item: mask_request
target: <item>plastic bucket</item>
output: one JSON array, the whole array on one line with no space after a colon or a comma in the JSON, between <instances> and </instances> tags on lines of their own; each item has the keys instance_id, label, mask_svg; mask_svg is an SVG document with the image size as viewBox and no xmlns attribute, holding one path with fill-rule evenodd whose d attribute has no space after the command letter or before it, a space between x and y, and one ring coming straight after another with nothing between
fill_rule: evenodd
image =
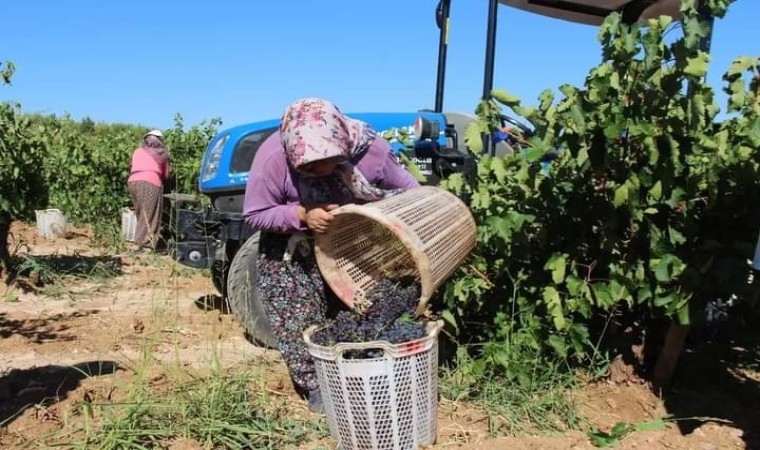
<instances>
[{"instance_id":1,"label":"plastic bucket","mask_svg":"<svg viewBox=\"0 0 760 450\"><path fill-rule=\"evenodd\" d=\"M137 221L136 216L133 209L128 208L123 208L121 215L121 231L122 237L125 241L130 242L134 242Z\"/></svg>"},{"instance_id":2,"label":"plastic bucket","mask_svg":"<svg viewBox=\"0 0 760 450\"><path fill-rule=\"evenodd\" d=\"M437 437L438 371L438 335L444 323L438 322L428 324L428 334L420 339L400 344L391 344L383 341L363 343L342 343L329 347L313 344L311 337L319 328L315 326L309 327L304 333L304 339L314 362L329 428L332 436L341 450L388 450L415 449L435 444ZM370 359L348 359L343 356L349 351L365 349L381 350L382 356Z\"/></svg>"},{"instance_id":3,"label":"plastic bucket","mask_svg":"<svg viewBox=\"0 0 760 450\"><path fill-rule=\"evenodd\" d=\"M67 232L67 222L66 218L60 210L51 208L52 209L38 210L35 211L37 234L43 237L53 239L65 237Z\"/></svg>"}]
</instances>

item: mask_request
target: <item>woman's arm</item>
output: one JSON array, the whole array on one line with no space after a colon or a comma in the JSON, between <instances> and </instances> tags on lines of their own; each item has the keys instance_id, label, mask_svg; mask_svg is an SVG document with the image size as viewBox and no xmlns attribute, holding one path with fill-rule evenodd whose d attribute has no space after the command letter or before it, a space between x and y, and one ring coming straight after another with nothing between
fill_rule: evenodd
<instances>
[{"instance_id":1,"label":"woman's arm","mask_svg":"<svg viewBox=\"0 0 760 450\"><path fill-rule=\"evenodd\" d=\"M170 163L168 159L164 161L160 168L161 172L161 177L163 181L168 181L170 176Z\"/></svg>"},{"instance_id":2,"label":"woman's arm","mask_svg":"<svg viewBox=\"0 0 760 450\"><path fill-rule=\"evenodd\" d=\"M286 179L287 181L287 164L279 163L272 153L278 149L270 149L269 145L279 145L273 140L262 144L254 159L247 182L243 208L244 219L253 229L282 233L290 233L304 230L305 213L304 208L297 204L287 202Z\"/></svg>"}]
</instances>

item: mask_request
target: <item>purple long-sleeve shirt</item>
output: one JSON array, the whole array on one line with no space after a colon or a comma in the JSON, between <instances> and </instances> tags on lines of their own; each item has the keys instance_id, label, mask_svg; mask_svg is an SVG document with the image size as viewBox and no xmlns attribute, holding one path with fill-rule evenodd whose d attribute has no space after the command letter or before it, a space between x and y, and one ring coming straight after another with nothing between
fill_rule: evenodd
<instances>
[{"instance_id":1,"label":"purple long-sleeve shirt","mask_svg":"<svg viewBox=\"0 0 760 450\"><path fill-rule=\"evenodd\" d=\"M283 233L290 233L306 230L305 226L298 217L297 210L301 200L296 186L299 174L289 167L281 141L279 132L274 132L259 148L254 158L247 183L243 208L244 219L253 229ZM371 184L384 189L411 189L420 185L406 169L402 167L392 153L388 142L378 136L367 151L356 160L351 160ZM332 202L339 205L356 202L354 198L347 198L340 189L336 189L331 193L335 196Z\"/></svg>"}]
</instances>

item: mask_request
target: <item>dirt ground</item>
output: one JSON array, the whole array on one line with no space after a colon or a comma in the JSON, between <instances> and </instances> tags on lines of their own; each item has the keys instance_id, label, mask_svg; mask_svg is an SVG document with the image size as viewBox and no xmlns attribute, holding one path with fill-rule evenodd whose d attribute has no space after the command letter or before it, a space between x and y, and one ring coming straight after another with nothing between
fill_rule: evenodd
<instances>
[{"instance_id":1,"label":"dirt ground","mask_svg":"<svg viewBox=\"0 0 760 450\"><path fill-rule=\"evenodd\" d=\"M87 230L74 230L66 239L50 240L37 237L32 226L14 224L11 250L38 255L69 255L77 258L108 261L122 272L106 282L87 280L71 282L64 289L0 286L0 448L10 449L60 425L69 407L87 395L107 395L102 388L128 376L140 354L146 328L164 327L166 339L158 339L153 347L156 357L191 367L207 367L213 354L223 366L262 356L276 360L272 386L299 411L307 411L304 404L283 380L285 372L276 352L249 344L234 317L217 309L198 306L218 299L210 280L200 272L178 266L165 256L106 255L91 245ZM617 449L760 449L760 386L758 346L735 346L725 349L698 348L684 354L674 380L674 389L664 398L658 398L643 383L588 383L576 394L583 413L592 426L607 430L618 422L636 423L673 416L664 430L636 431L620 439ZM584 430L549 436L490 437L488 419L469 406L442 400L439 406L439 438L432 448L503 449L595 449ZM330 439L301 448L331 447ZM728 357L743 362L743 368L725 362ZM708 354L707 363L692 356Z\"/></svg>"}]
</instances>

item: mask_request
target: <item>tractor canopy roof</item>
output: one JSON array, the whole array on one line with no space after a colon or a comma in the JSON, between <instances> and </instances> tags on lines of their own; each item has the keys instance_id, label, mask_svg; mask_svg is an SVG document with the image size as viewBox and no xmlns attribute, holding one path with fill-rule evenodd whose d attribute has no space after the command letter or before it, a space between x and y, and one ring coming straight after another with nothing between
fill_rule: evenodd
<instances>
[{"instance_id":1,"label":"tractor canopy roof","mask_svg":"<svg viewBox=\"0 0 760 450\"><path fill-rule=\"evenodd\" d=\"M592 25L600 25L609 14L617 11L621 13L625 22L645 21L650 18L667 15L677 19L680 18L680 0L499 0L499 3L525 11L571 22Z\"/></svg>"}]
</instances>

